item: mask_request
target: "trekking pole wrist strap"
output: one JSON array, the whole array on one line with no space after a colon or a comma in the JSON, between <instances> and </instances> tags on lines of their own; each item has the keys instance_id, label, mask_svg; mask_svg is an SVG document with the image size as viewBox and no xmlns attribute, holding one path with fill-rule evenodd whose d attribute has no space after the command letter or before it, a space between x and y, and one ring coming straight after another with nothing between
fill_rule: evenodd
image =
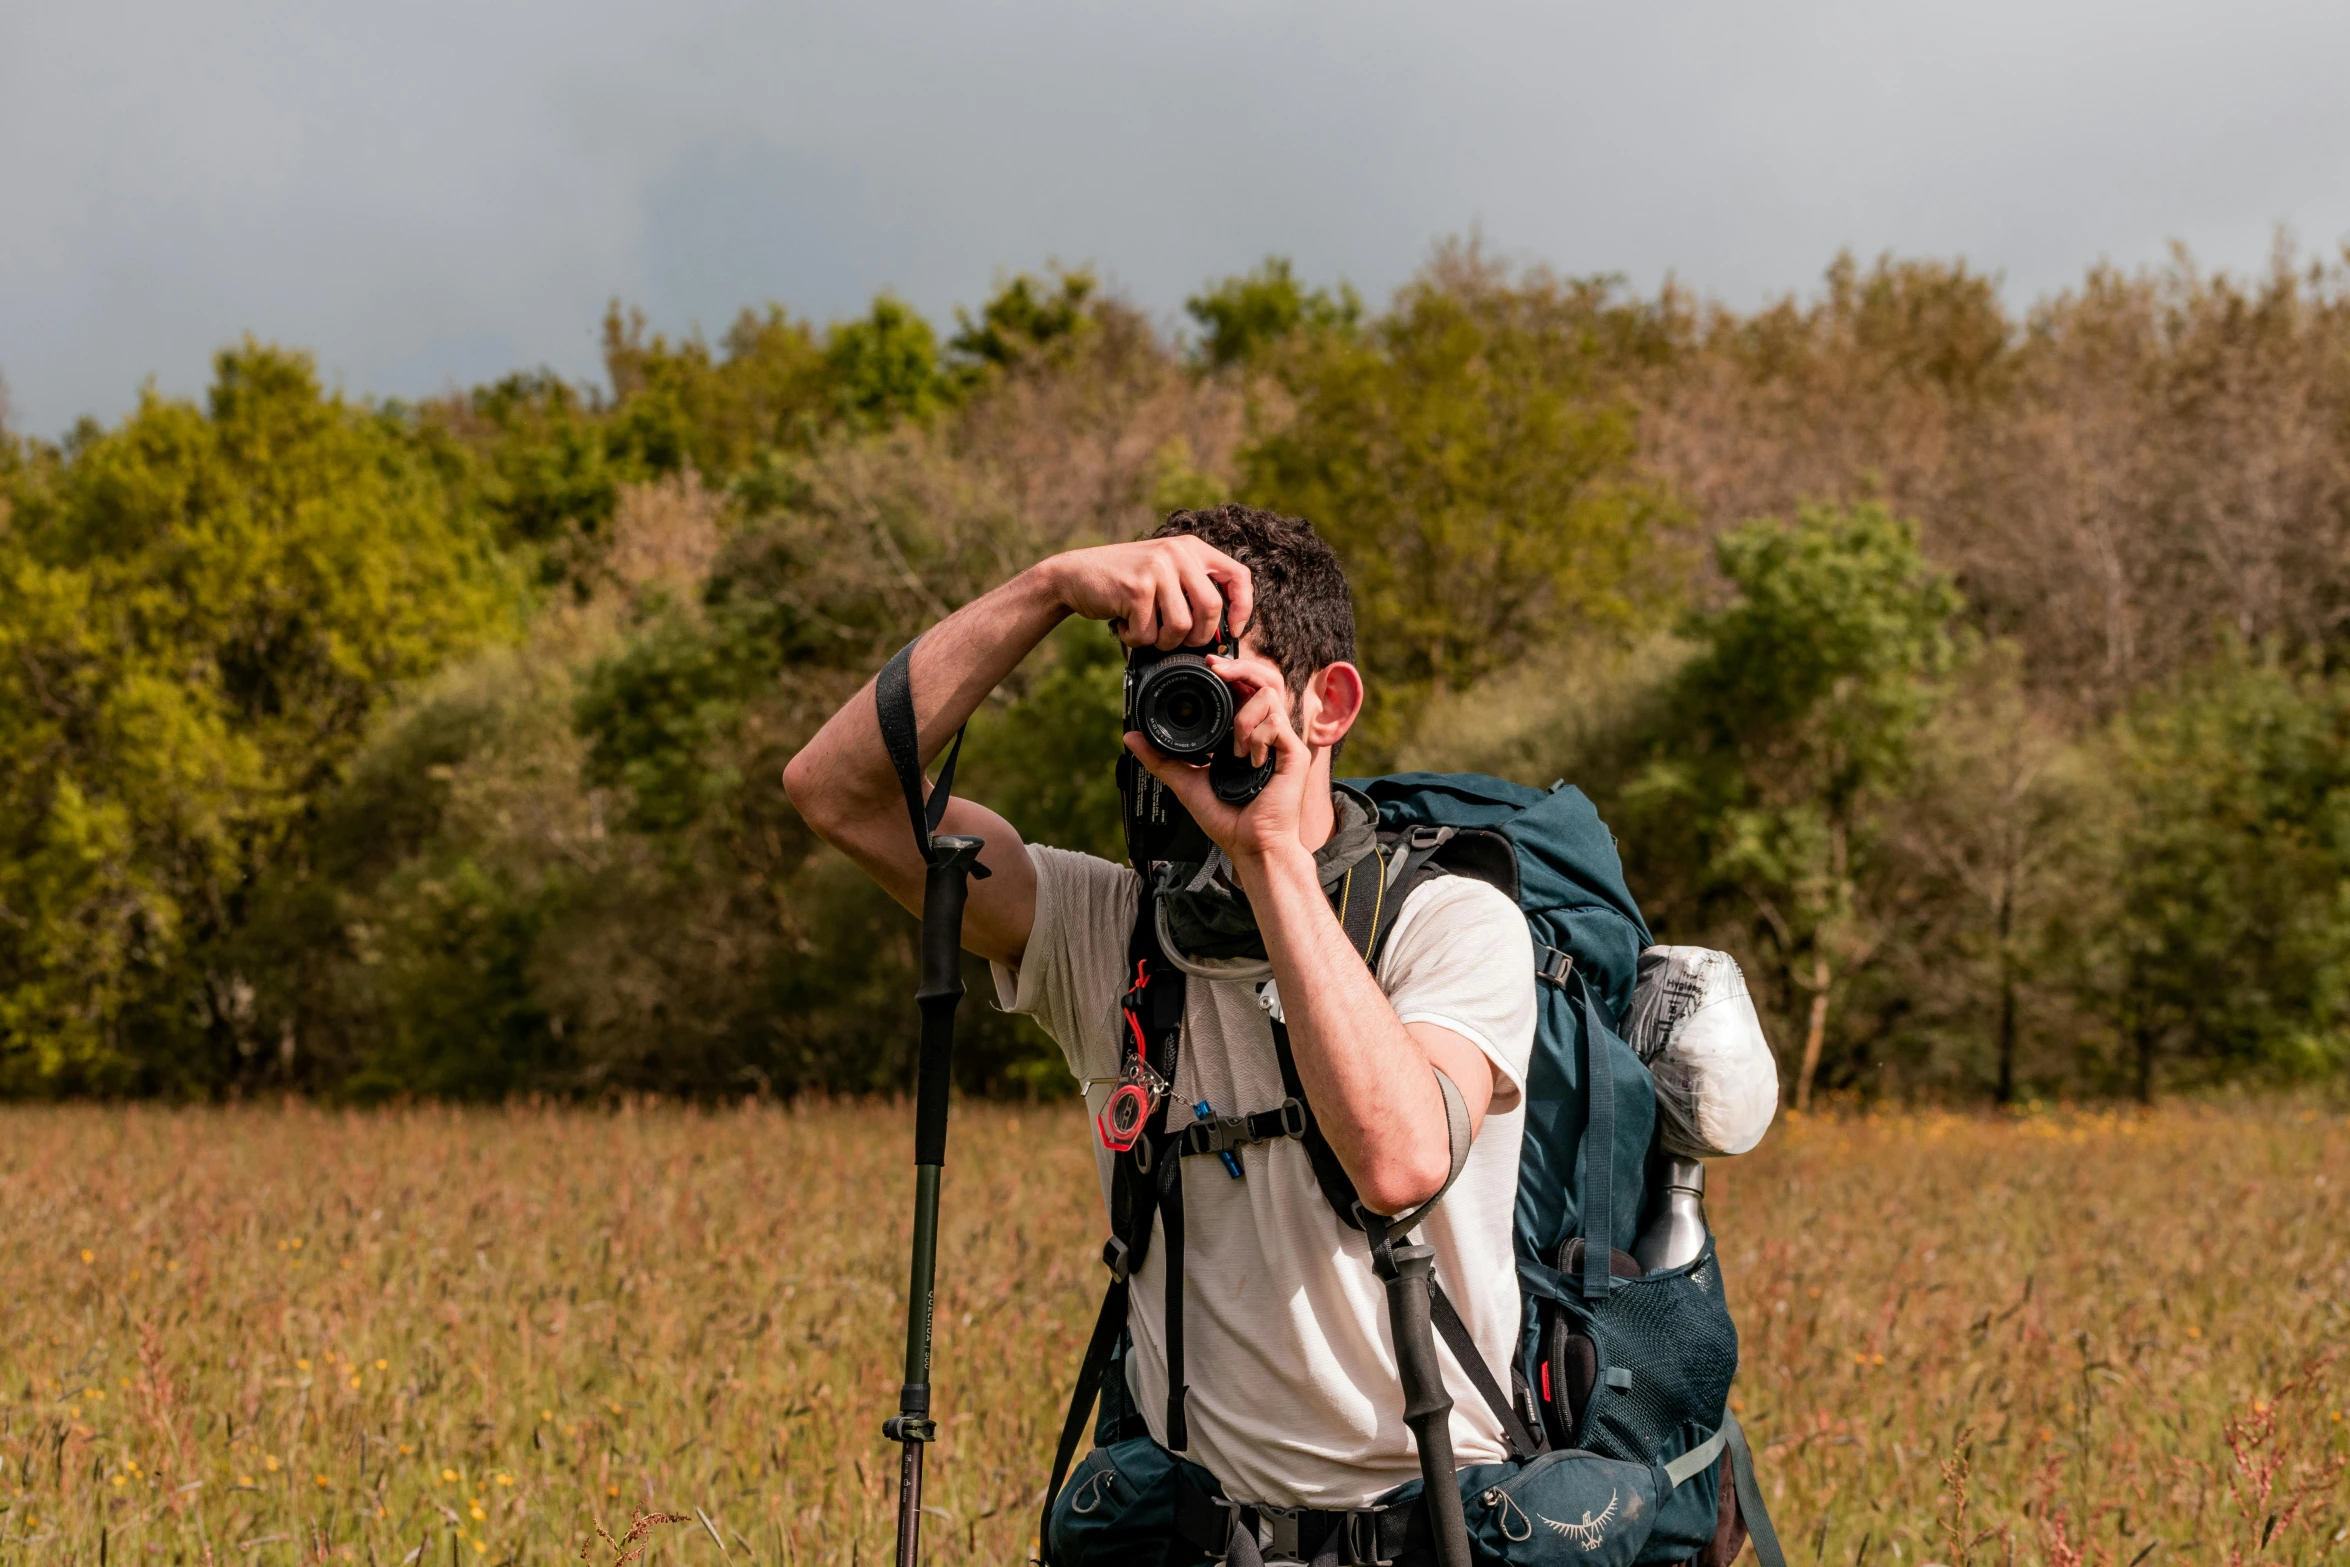
<instances>
[{"instance_id":1,"label":"trekking pole wrist strap","mask_svg":"<svg viewBox=\"0 0 2350 1567\"><path fill-rule=\"evenodd\" d=\"M910 677L912 655L920 640L918 636L891 658L875 679L875 699L878 724L884 746L903 792L917 849L927 861L933 854L933 838L943 820L965 731L959 726L934 788L926 799L919 730ZM972 875L986 877L986 867L973 864Z\"/></svg>"}]
</instances>

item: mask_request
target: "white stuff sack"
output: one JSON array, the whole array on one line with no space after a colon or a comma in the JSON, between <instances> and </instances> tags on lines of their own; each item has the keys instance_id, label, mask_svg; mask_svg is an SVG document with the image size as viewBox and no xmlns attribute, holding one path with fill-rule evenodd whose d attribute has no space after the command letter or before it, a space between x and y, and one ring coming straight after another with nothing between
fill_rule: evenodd
<instances>
[{"instance_id":1,"label":"white stuff sack","mask_svg":"<svg viewBox=\"0 0 2350 1567\"><path fill-rule=\"evenodd\" d=\"M1727 1157L1744 1153L1760 1143L1776 1112L1779 1087L1777 1069L1739 965L1728 953L1694 946L1655 946L1641 952L1628 1022L1628 1042L1654 1077L1661 1144L1666 1153L1685 1158Z\"/></svg>"}]
</instances>

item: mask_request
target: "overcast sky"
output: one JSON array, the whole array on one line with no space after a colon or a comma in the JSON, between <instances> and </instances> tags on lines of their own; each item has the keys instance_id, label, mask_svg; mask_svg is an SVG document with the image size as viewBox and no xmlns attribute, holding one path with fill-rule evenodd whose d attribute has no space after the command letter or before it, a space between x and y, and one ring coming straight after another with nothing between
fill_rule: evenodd
<instances>
[{"instance_id":1,"label":"overcast sky","mask_svg":"<svg viewBox=\"0 0 2350 1567\"><path fill-rule=\"evenodd\" d=\"M538 363L590 378L603 304L617 295L667 330L721 329L741 305L776 300L822 321L892 287L942 323L1004 269L1087 262L1170 323L1199 283L1277 252L1383 299L1441 237L1477 226L1501 254L1655 283L1668 273L1739 305L1812 284L1838 248L1956 256L2003 275L2019 303L2073 281L2094 260L2144 265L2180 239L2210 266L2260 267L2280 223L2328 255L2350 235L2350 7L2337 0L1970 0L1963 4L1560 4L1115 0L660 0L0 0L0 362L19 429L54 435L83 413L118 416L150 375L167 394L200 391L212 350L246 332L315 350L328 376L358 395L420 395Z\"/></svg>"}]
</instances>

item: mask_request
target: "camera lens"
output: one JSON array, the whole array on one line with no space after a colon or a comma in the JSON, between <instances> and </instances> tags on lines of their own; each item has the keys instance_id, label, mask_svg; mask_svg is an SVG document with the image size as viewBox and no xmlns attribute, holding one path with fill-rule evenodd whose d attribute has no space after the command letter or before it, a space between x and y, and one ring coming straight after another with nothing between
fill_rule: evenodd
<instances>
[{"instance_id":1,"label":"camera lens","mask_svg":"<svg viewBox=\"0 0 2350 1567\"><path fill-rule=\"evenodd\" d=\"M1160 752L1180 760L1202 760L1229 740L1235 710L1230 689L1196 654L1177 653L1160 660L1142 674L1134 701L1135 715L1144 734Z\"/></svg>"}]
</instances>

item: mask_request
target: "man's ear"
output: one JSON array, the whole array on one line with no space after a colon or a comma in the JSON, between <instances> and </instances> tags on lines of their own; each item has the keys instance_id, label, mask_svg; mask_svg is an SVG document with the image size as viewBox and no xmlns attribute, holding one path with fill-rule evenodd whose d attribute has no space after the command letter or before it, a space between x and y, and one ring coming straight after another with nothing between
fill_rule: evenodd
<instances>
[{"instance_id":1,"label":"man's ear","mask_svg":"<svg viewBox=\"0 0 2350 1567\"><path fill-rule=\"evenodd\" d=\"M1361 714L1365 695L1362 677L1357 667L1347 661L1327 665L1309 678L1308 689L1314 696L1313 715L1302 738L1313 748L1329 748L1344 738Z\"/></svg>"}]
</instances>

